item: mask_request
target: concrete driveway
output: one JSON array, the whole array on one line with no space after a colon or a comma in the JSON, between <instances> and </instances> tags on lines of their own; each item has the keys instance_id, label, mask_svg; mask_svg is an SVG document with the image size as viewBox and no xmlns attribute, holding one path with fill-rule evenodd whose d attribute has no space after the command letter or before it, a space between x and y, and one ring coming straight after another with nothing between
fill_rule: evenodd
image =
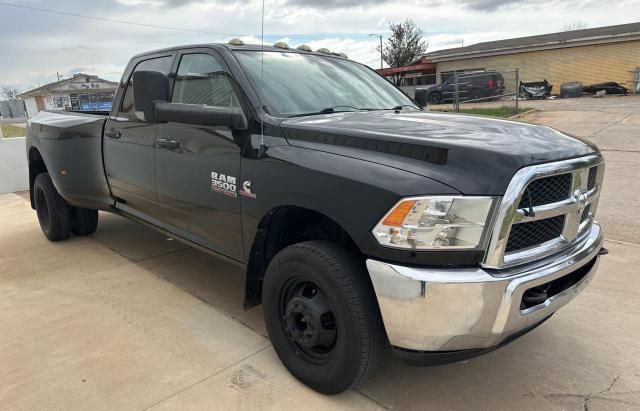
<instances>
[{"instance_id":1,"label":"concrete driveway","mask_svg":"<svg viewBox=\"0 0 640 411\"><path fill-rule=\"evenodd\" d=\"M607 232L609 255L603 258L598 275L584 293L537 330L497 351L470 361L433 368L410 368L387 356L380 370L368 382L352 391L331 398L317 394L294 380L278 361L266 336L260 307L246 312L241 309L243 282L239 269L121 218L102 213L98 233L88 238L74 238L61 243L49 243L41 233L34 213L21 195L9 194L0 197L0 409L239 409L483 409L502 410L525 409L640 409L640 302L636 293L640 288L640 221L634 214L640 207L640 109L632 104L620 107L583 107L579 110L562 108L531 114L527 120L552 126L594 140L606 150L607 174L599 214Z\"/></svg>"}]
</instances>

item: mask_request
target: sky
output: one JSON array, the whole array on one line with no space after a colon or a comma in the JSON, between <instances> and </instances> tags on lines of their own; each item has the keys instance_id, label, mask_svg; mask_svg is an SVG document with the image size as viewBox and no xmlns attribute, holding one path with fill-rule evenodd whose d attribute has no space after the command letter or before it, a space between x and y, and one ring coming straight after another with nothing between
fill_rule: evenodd
<instances>
[{"instance_id":1,"label":"sky","mask_svg":"<svg viewBox=\"0 0 640 411\"><path fill-rule=\"evenodd\" d=\"M0 0L0 91L4 87L15 88L22 92L56 80L56 73L69 78L73 73L82 72L117 81L131 56L140 52L182 44L224 42L236 36L250 43L260 43L262 0L248 0ZM308 43L314 50L324 46L332 51L347 53L350 58L375 68L379 67L378 39L368 34L389 35L388 23L411 18L422 28L430 51L487 41L562 31L573 22L591 28L609 25L629 23L640 20L640 0L464 0L458 1L430 0L265 0L264 27L265 45L283 40L294 46ZM56 14L35 9L44 9L68 14ZM115 21L125 21L136 24L123 24Z\"/></svg>"}]
</instances>

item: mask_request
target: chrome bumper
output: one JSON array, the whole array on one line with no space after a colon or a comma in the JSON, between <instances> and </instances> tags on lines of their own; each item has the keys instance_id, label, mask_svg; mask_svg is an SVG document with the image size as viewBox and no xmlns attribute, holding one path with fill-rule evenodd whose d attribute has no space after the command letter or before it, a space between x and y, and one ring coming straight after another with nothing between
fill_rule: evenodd
<instances>
[{"instance_id":1,"label":"chrome bumper","mask_svg":"<svg viewBox=\"0 0 640 411\"><path fill-rule=\"evenodd\" d=\"M418 351L450 351L486 348L496 346L509 337L542 321L574 298L588 283L596 272L599 260L598 254L603 244L603 238L600 226L594 223L588 235L575 247L563 254L545 261L531 264L514 271L485 270L481 268L453 268L447 269L413 268L395 265L370 259L366 262L376 294L388 337L393 346ZM548 298L545 302L523 310L519 309L523 294L527 290L570 274L594 260L593 266L578 282L561 292Z\"/></svg>"}]
</instances>

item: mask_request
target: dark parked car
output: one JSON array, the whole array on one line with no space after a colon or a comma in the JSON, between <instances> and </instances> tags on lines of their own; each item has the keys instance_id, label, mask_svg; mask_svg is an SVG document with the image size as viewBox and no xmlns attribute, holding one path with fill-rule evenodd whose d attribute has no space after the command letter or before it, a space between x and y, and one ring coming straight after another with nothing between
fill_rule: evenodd
<instances>
[{"instance_id":1,"label":"dark parked car","mask_svg":"<svg viewBox=\"0 0 640 411\"><path fill-rule=\"evenodd\" d=\"M459 101L465 101L490 98L504 94L505 88L505 82L501 73L490 71L480 72L461 73L457 75L458 85ZM433 104L448 103L453 103L456 89L455 84L456 76L450 75L441 84L429 86L425 89L428 102Z\"/></svg>"},{"instance_id":2,"label":"dark parked car","mask_svg":"<svg viewBox=\"0 0 640 411\"><path fill-rule=\"evenodd\" d=\"M340 56L278 47L261 48L236 41L232 44L212 44L172 48L136 55L125 69L110 115L42 112L29 121L27 140L31 202L45 236L54 242L95 232L100 209L134 220L242 267L246 280L245 308L263 303L265 324L277 355L292 374L317 391L334 395L353 386L372 372L388 345L403 360L426 366L458 361L494 350L537 327L578 294L595 274L603 241L602 231L594 219L604 174L604 160L597 146L546 127L498 119L425 112L394 86L369 68ZM549 350L556 349L551 341L537 340ZM489 77L499 87L498 77Z\"/></svg>"}]
</instances>

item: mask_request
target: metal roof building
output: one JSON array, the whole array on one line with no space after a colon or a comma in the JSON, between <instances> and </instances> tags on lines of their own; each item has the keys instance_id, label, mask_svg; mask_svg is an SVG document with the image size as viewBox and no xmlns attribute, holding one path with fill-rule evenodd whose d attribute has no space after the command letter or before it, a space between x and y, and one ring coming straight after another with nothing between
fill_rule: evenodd
<instances>
[{"instance_id":1,"label":"metal roof building","mask_svg":"<svg viewBox=\"0 0 640 411\"><path fill-rule=\"evenodd\" d=\"M468 46L435 51L424 55L410 66L398 68L378 70L382 75L388 76L398 71L411 75L418 73L423 76L431 76L431 83L440 82L453 71L462 72L484 70L494 70L504 72L519 69L521 81L540 81L545 79L559 88L560 84L569 81L581 81L584 85L609 81L615 81L630 89L637 91L636 72L640 67L640 22L634 23L560 32L547 34L479 43Z\"/></svg>"}]
</instances>

